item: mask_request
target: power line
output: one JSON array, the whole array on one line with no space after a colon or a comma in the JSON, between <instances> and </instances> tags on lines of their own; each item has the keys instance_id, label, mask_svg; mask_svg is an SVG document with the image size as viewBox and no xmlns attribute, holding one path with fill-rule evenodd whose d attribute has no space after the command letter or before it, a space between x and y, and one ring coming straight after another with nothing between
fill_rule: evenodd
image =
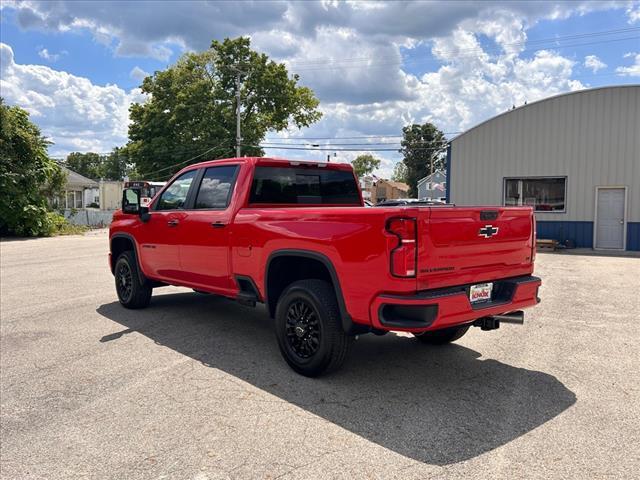
<instances>
[{"instance_id":1,"label":"power line","mask_svg":"<svg viewBox=\"0 0 640 480\"><path fill-rule=\"evenodd\" d=\"M308 136L300 137L266 137L265 140L323 140L346 139L361 139L370 138L374 139L383 138L401 138L404 136L402 134L396 135L386 134L381 135L369 135L347 136L319 137L306 137ZM464 132L460 131L457 131L455 132L443 132L444 135L454 135L459 134Z\"/></svg>"},{"instance_id":2,"label":"power line","mask_svg":"<svg viewBox=\"0 0 640 480\"><path fill-rule=\"evenodd\" d=\"M275 146L279 145L288 146L306 145L311 147L328 146L354 146L358 145L362 146L371 145L400 145L401 142L398 141L394 142L368 142L346 143L324 143L312 144L308 142L298 143L271 142L259 142L264 146ZM415 143L428 143L430 142L424 141L416 141Z\"/></svg>"},{"instance_id":3,"label":"power line","mask_svg":"<svg viewBox=\"0 0 640 480\"><path fill-rule=\"evenodd\" d=\"M346 143L312 143L308 142L296 143L268 142L260 142L260 147L276 147L280 146L284 147L291 146L303 146L311 148L325 147L358 146L368 147L371 146L378 148L377 146L386 146L398 148L402 146L402 141L395 141L393 142L368 142ZM433 141L423 140L411 140L410 144L431 144ZM444 142L445 146L448 142Z\"/></svg>"},{"instance_id":4,"label":"power line","mask_svg":"<svg viewBox=\"0 0 640 480\"><path fill-rule=\"evenodd\" d=\"M281 150L291 150L314 151L329 151L333 152L350 151L355 151L359 152L366 151L385 151L398 152L401 147L391 148L340 148L342 149L315 147L281 146L244 145L242 146L257 148ZM444 151L446 143L439 147L417 147L413 150L430 151Z\"/></svg>"},{"instance_id":5,"label":"power line","mask_svg":"<svg viewBox=\"0 0 640 480\"><path fill-rule=\"evenodd\" d=\"M175 168L186 164L212 151L229 142L229 140L225 140L206 150L201 153L186 160L169 166L158 169L151 173L141 174L139 175L143 176L147 176L154 175L160 172ZM174 174L170 174L171 176Z\"/></svg>"}]
</instances>

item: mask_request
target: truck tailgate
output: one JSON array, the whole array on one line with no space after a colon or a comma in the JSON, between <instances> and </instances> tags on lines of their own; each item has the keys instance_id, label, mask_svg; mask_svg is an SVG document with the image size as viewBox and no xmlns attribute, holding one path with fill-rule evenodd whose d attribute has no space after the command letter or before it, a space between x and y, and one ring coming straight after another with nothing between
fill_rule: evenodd
<instances>
[{"instance_id":1,"label":"truck tailgate","mask_svg":"<svg viewBox=\"0 0 640 480\"><path fill-rule=\"evenodd\" d=\"M419 209L418 220L418 261L417 286L419 290L482 282L519 275L531 274L533 270L534 217L531 207L432 207Z\"/></svg>"}]
</instances>

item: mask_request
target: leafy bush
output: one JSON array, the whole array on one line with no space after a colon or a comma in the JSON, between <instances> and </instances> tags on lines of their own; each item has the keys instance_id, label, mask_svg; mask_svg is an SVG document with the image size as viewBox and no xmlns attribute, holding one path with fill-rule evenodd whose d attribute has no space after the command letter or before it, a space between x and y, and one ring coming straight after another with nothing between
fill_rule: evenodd
<instances>
[{"instance_id":1,"label":"leafy bush","mask_svg":"<svg viewBox=\"0 0 640 480\"><path fill-rule=\"evenodd\" d=\"M47 221L49 226L51 227L50 232L47 236L54 235L67 235L78 234L86 232L90 228L87 226L73 224L66 220L64 216L55 212L47 212Z\"/></svg>"},{"instance_id":2,"label":"leafy bush","mask_svg":"<svg viewBox=\"0 0 640 480\"><path fill-rule=\"evenodd\" d=\"M18 107L8 107L0 97L0 235L35 236L49 236L67 228L65 217L50 211L48 199L57 196L62 189L65 182L65 175L61 168L48 156L47 149L49 142L42 136L38 127L29 120L29 113Z\"/></svg>"}]
</instances>

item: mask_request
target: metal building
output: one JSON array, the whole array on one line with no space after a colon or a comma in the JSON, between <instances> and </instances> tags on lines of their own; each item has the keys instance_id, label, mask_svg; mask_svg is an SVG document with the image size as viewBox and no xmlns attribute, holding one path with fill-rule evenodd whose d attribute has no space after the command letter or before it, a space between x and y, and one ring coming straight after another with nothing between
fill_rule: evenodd
<instances>
[{"instance_id":1,"label":"metal building","mask_svg":"<svg viewBox=\"0 0 640 480\"><path fill-rule=\"evenodd\" d=\"M447 155L447 200L459 205L533 205L536 211L538 237L574 242L577 247L619 250L640 250L640 85L626 85L571 92L528 104L501 114L474 127L451 140Z\"/></svg>"}]
</instances>

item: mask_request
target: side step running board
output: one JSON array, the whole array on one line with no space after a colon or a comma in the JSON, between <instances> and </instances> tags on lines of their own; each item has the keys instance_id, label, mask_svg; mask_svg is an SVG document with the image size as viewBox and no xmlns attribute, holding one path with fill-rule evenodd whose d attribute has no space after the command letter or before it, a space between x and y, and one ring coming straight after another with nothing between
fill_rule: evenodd
<instances>
[{"instance_id":1,"label":"side step running board","mask_svg":"<svg viewBox=\"0 0 640 480\"><path fill-rule=\"evenodd\" d=\"M241 304L246 306L255 307L258 300L255 294L251 292L244 292L242 291L237 294L236 300Z\"/></svg>"}]
</instances>

